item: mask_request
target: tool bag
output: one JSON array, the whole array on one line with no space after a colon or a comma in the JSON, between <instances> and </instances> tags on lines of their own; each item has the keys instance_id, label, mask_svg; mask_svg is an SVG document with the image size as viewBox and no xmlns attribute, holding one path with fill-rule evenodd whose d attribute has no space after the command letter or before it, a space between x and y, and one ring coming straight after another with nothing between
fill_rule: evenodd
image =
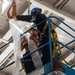
<instances>
[{"instance_id":1,"label":"tool bag","mask_svg":"<svg viewBox=\"0 0 75 75\"><path fill-rule=\"evenodd\" d=\"M25 69L25 71L27 74L43 66L42 64L41 57L38 52L38 51L32 54L25 58L24 59L25 55L26 55L31 52L37 49L37 47L35 45L34 41L30 39L28 39L28 44L29 52L28 52L23 55L23 59L21 61L22 64Z\"/></svg>"},{"instance_id":2,"label":"tool bag","mask_svg":"<svg viewBox=\"0 0 75 75\"><path fill-rule=\"evenodd\" d=\"M36 70L36 69L32 60L31 56L30 54L27 58L24 58L25 54L26 55L30 52L26 53L23 55L23 57L24 59L21 60L21 63L25 70L25 71L27 74L35 70Z\"/></svg>"}]
</instances>

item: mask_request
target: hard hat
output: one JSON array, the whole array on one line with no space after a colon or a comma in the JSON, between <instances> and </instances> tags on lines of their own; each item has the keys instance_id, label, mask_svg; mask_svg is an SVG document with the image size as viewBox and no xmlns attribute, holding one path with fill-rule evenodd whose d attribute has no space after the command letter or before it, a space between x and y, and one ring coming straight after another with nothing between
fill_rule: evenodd
<instances>
[{"instance_id":1,"label":"hard hat","mask_svg":"<svg viewBox=\"0 0 75 75\"><path fill-rule=\"evenodd\" d=\"M31 11L31 15L35 14L37 12L41 13L42 11L42 9L40 8L33 8Z\"/></svg>"}]
</instances>

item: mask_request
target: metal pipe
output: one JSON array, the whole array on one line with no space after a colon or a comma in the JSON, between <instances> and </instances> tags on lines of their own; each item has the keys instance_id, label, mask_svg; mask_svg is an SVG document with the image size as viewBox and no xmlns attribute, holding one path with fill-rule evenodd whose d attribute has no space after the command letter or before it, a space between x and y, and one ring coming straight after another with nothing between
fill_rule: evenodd
<instances>
[{"instance_id":1,"label":"metal pipe","mask_svg":"<svg viewBox=\"0 0 75 75\"><path fill-rule=\"evenodd\" d=\"M35 27L45 21L45 20L48 20L46 19L40 23L35 26ZM8 65L10 65L16 62L15 61ZM4 68L3 69L0 69L0 70L3 70ZM29 30L27 32L30 31ZM34 53L33 51L32 53ZM27 33L25 32L25 33ZM5 68L7 68L5 67ZM49 18L48 18L49 19ZM34 28L34 27L33 27ZM40 49L39 49L40 50ZM73 51L72 52L73 52ZM75 53L75 52L74 53ZM31 53L30 53L31 54ZM7 66L8 67L8 66Z\"/></svg>"},{"instance_id":2,"label":"metal pipe","mask_svg":"<svg viewBox=\"0 0 75 75\"><path fill-rule=\"evenodd\" d=\"M54 7L58 8L59 6L64 0L59 0Z\"/></svg>"},{"instance_id":3,"label":"metal pipe","mask_svg":"<svg viewBox=\"0 0 75 75\"><path fill-rule=\"evenodd\" d=\"M40 23L38 25L40 24L46 20L43 21ZM53 18L53 17L50 17L50 18ZM74 39L75 37L73 37ZM29 30L27 31L28 32ZM75 29L74 32L75 32ZM67 53L67 52L64 52ZM33 27L33 28L35 28ZM56 18L56 17L55 17ZM47 20L47 19L46 19ZM37 25L36 25L37 26ZM26 33L26 32L25 32ZM66 50L65 50L66 51ZM66 55L66 54L65 54ZM68 56L68 55L67 56Z\"/></svg>"},{"instance_id":4,"label":"metal pipe","mask_svg":"<svg viewBox=\"0 0 75 75\"><path fill-rule=\"evenodd\" d=\"M62 9L63 7L69 0L59 0L54 7L58 9Z\"/></svg>"},{"instance_id":5,"label":"metal pipe","mask_svg":"<svg viewBox=\"0 0 75 75\"><path fill-rule=\"evenodd\" d=\"M37 51L38 51L43 47L49 44L49 42L41 46L37 49L34 51L33 51L26 55L22 58L20 60L24 59L30 55L36 52ZM9 64L2 68L0 68L0 72L1 71L6 68L10 66L16 62L14 61L10 63Z\"/></svg>"},{"instance_id":6,"label":"metal pipe","mask_svg":"<svg viewBox=\"0 0 75 75\"><path fill-rule=\"evenodd\" d=\"M62 28L57 25L56 23L52 22L53 24L62 30L73 38L75 38L74 36L69 33L69 32Z\"/></svg>"},{"instance_id":7,"label":"metal pipe","mask_svg":"<svg viewBox=\"0 0 75 75\"><path fill-rule=\"evenodd\" d=\"M64 0L64 2L60 5L58 9L62 9L63 7L69 0Z\"/></svg>"},{"instance_id":8,"label":"metal pipe","mask_svg":"<svg viewBox=\"0 0 75 75\"><path fill-rule=\"evenodd\" d=\"M52 65L52 71L53 69L53 64L52 51L52 39L53 38L49 37L49 44L50 56L50 62ZM48 28L49 30L48 31L50 37L51 35L51 19L48 19Z\"/></svg>"},{"instance_id":9,"label":"metal pipe","mask_svg":"<svg viewBox=\"0 0 75 75\"><path fill-rule=\"evenodd\" d=\"M64 49L65 48L61 49L62 53L62 55L65 59L66 58L73 52L71 52L67 49L66 48ZM73 43L68 46L75 52L74 49L75 51L75 43Z\"/></svg>"},{"instance_id":10,"label":"metal pipe","mask_svg":"<svg viewBox=\"0 0 75 75\"><path fill-rule=\"evenodd\" d=\"M49 18L52 19L50 18L55 18L62 22L63 24L67 26L72 30L75 32L75 28L74 30L73 28L69 26L65 23L56 17L55 16L51 16L49 17L38 24L29 30L28 30L22 34L21 35L21 36L29 31L35 27L39 25L45 21ZM6 46L13 41L10 41L10 42L0 47L0 49Z\"/></svg>"},{"instance_id":11,"label":"metal pipe","mask_svg":"<svg viewBox=\"0 0 75 75\"><path fill-rule=\"evenodd\" d=\"M34 28L38 26L42 23L46 21L48 18L46 18L46 19L36 25L23 33L22 35L21 33L21 36L28 32ZM0 47L0 49L1 49L6 46L10 44L13 40L10 41L10 42Z\"/></svg>"}]
</instances>

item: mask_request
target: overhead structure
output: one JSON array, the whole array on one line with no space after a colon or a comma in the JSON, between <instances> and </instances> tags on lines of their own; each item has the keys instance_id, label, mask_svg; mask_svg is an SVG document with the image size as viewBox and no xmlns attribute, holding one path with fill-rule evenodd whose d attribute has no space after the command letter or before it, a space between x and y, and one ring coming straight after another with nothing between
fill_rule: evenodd
<instances>
[{"instance_id":1,"label":"overhead structure","mask_svg":"<svg viewBox=\"0 0 75 75\"><path fill-rule=\"evenodd\" d=\"M55 4L55 8L60 9L62 9L69 0L60 0Z\"/></svg>"},{"instance_id":2,"label":"overhead structure","mask_svg":"<svg viewBox=\"0 0 75 75\"><path fill-rule=\"evenodd\" d=\"M20 58L21 58L19 54L20 54L20 33L21 33L19 29L20 29L19 26L17 26L18 29L16 29L16 27L14 27L15 31L14 32L18 32L19 31L18 35L17 36L14 36L15 35L15 33L13 34L13 39L14 39L15 46L14 46L16 49L17 45L19 45L19 49L17 48L17 50L15 50L16 52L14 52L15 57L17 60L15 60L15 62L12 63L16 63L16 65L17 67L16 67L16 72L19 75L19 70L20 70ZM60 43L62 47L61 47L61 50L63 50L62 48L65 47L70 51L70 53L68 52L67 55L65 55L65 56L64 55L62 57L64 56L65 58L64 59L65 59L68 55L71 54L72 52L75 53L74 51L74 44L71 45L68 44L73 43L75 41L74 39L75 37L73 35L66 31L66 30L63 29L55 23L54 23L54 21L51 21L52 24L53 24L70 35L73 39L71 42L69 42L66 44L64 45L64 44L62 44L63 43L55 40L51 40L52 42L50 42L51 44L52 42L57 42ZM64 69L65 69L65 72L69 74L70 73L71 75L75 74L75 72L73 68L71 68L73 66L74 67L74 64L72 66L70 65L70 67L68 66L68 64L66 63L65 64L63 63ZM52 16L52 17L49 17L52 20L52 18L54 18L60 20L63 24L67 25L69 28L75 32L75 29L74 29L68 26L70 26L62 22L61 20L55 17ZM16 21L14 21L12 22L12 21L10 21L10 24L12 23L12 27L11 28L13 28L13 26L18 25ZM49 66L52 67L53 64L53 61L50 64ZM8 43L8 41L2 40L3 42ZM73 59L75 59L75 58L72 58L72 60L69 61L73 61L73 64L74 62ZM28 14L30 10L30 6L28 10ZM30 54L33 54L35 51L31 52ZM17 41L15 41L15 38L18 38ZM51 55L50 59L53 59ZM48 24L51 24L48 22ZM18 55L15 54L18 53ZM52 68L50 70L53 70ZM15 73L12 74L15 75ZM58 51L58 53L60 52ZM62 54L60 53L60 55ZM0 70L2 70L1 68ZM12 0L15 1L15 0ZM18 50L19 50L19 53ZM68 72L71 71L71 72ZM16 24L14 25L14 24ZM23 34L23 32L22 33ZM71 46L69 47L69 46ZM0 49L2 49L0 48ZM9 66L11 66L9 65ZM68 70L70 70L68 71ZM73 72L71 73L71 72ZM74 73L72 74L72 73ZM30 1L30 0L29 1ZM28 32L28 31L27 31ZM19 38L18 37L19 37ZM12 42L12 41L11 42ZM10 43L10 42L9 42ZM17 42L17 43L16 43ZM68 45L68 46L67 46ZM15 47L16 46L16 47ZM13 48L12 48L13 49ZM36 48L35 49L36 49ZM66 49L65 49L66 50ZM63 52L63 51L62 51ZM66 53L66 52L65 53ZM69 53L69 54L68 54ZM60 56L61 57L61 56ZM19 59L19 60L18 60ZM18 61L18 62L17 62ZM62 61L61 61L62 62ZM35 63L36 64L36 63ZM66 65L65 65L66 64ZM19 66L18 66L19 65ZM68 69L68 70L67 70Z\"/></svg>"}]
</instances>

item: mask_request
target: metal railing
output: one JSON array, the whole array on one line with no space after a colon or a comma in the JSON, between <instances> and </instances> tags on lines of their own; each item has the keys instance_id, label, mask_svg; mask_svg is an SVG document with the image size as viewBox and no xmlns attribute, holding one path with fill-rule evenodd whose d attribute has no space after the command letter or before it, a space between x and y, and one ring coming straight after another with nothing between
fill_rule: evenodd
<instances>
[{"instance_id":1,"label":"metal railing","mask_svg":"<svg viewBox=\"0 0 75 75\"><path fill-rule=\"evenodd\" d=\"M74 30L73 28L69 26L64 22L58 18L54 16L51 16L49 17L38 24L25 32L22 34L21 35L21 36L28 32L35 27L39 25L45 21L49 20L48 21L48 29L49 33L48 31L49 35L49 42L45 44L42 46L41 46L36 50L31 52L22 58L20 59L25 59L25 58L39 50L43 47L49 44L50 50L50 62L53 70L53 64L52 51L52 42L57 42L61 44L63 46L59 49L61 49L65 47L72 52L75 53L71 48L67 47L67 46L75 41L75 37L75 36L74 36L67 31L60 27L50 19L53 18L54 18L58 20L62 23L64 23L62 24L66 26L74 32L75 32L75 28ZM65 45L59 41L53 40L52 40L50 36L51 32L50 27L51 29L51 23L62 30L63 31L69 35L73 38L74 38L74 40L73 40L66 44ZM9 66L15 63L15 61L12 62L4 67L2 68L0 68L0 71ZM6 44L1 47L0 48L1 49L13 41L10 41L10 42Z\"/></svg>"}]
</instances>

